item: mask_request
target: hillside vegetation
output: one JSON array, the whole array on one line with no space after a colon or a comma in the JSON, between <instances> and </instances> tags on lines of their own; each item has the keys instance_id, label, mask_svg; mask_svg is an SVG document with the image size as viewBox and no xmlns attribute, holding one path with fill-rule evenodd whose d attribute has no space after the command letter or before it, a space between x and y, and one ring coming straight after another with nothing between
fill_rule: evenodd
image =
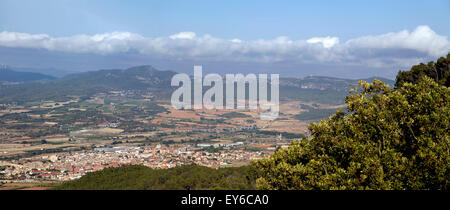
<instances>
[{"instance_id":1,"label":"hillside vegetation","mask_svg":"<svg viewBox=\"0 0 450 210\"><path fill-rule=\"evenodd\" d=\"M58 101L66 101L76 97L88 98L94 94L105 93L111 91L132 91L137 95L150 93L159 98L169 98L172 91L170 85L171 77L176 73L169 71L159 71L150 66L140 66L122 70L103 70L74 74L56 80L43 83L28 83L17 85L4 86L0 85L0 103L12 103L23 104L27 102L43 101L47 100Z\"/></svg>"},{"instance_id":2,"label":"hillside vegetation","mask_svg":"<svg viewBox=\"0 0 450 210\"><path fill-rule=\"evenodd\" d=\"M182 190L186 189L197 190L216 190L223 189L246 190L255 189L255 177L251 176L250 170L250 166L222 168L217 169L196 165L188 165L180 166L168 169L152 169L144 166L135 165L131 166L125 166L113 168L107 168L103 170L89 173L79 179L62 184L53 189L60 190L132 190Z\"/></svg>"}]
</instances>

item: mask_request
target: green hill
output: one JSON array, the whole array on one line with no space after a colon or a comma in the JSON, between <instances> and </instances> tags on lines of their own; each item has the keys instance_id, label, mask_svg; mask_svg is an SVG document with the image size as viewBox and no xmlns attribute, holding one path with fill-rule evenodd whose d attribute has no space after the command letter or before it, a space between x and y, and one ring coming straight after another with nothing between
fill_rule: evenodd
<instances>
[{"instance_id":1,"label":"green hill","mask_svg":"<svg viewBox=\"0 0 450 210\"><path fill-rule=\"evenodd\" d=\"M60 190L132 190L178 190L188 189L195 190L210 190L225 189L246 190L255 189L255 178L250 174L250 166L221 168L217 169L192 164L188 165L180 166L168 169L153 169L143 166L136 165L111 168L107 168L99 171L88 173L79 179L63 183L53 189Z\"/></svg>"},{"instance_id":2,"label":"green hill","mask_svg":"<svg viewBox=\"0 0 450 210\"><path fill-rule=\"evenodd\" d=\"M38 73L28 72L21 72L15 71L8 69L0 69L0 81L13 82L25 82L43 80L52 80L56 78L54 77Z\"/></svg>"},{"instance_id":3,"label":"green hill","mask_svg":"<svg viewBox=\"0 0 450 210\"><path fill-rule=\"evenodd\" d=\"M160 98L169 98L171 92L170 85L171 77L176 73L169 71L159 71L150 66L140 66L122 70L118 69L114 70L103 70L74 74L52 81L41 83L36 82L16 85L0 86L0 103L15 103L22 104L27 102L51 100L56 101L64 101L70 99L74 96L85 97L89 97L95 94L104 92L121 90L124 91L132 91L136 93L151 93Z\"/></svg>"}]
</instances>

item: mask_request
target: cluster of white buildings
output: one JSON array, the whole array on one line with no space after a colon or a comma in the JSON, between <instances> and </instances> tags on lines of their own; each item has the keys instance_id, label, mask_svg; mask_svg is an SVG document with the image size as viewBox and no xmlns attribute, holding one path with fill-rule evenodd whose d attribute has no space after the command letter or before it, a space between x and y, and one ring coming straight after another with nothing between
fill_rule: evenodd
<instances>
[{"instance_id":1,"label":"cluster of white buildings","mask_svg":"<svg viewBox=\"0 0 450 210\"><path fill-rule=\"evenodd\" d=\"M172 146L168 147L160 145L155 146L135 147L125 146L121 146L109 148L95 148L94 150L66 153L68 152L48 155L42 155L10 161L0 161L0 179L5 180L20 180L24 181L45 180L71 180L79 178L89 172L100 170L107 167L117 167L123 165L142 165L154 168L169 168L186 164L193 163L210 167L219 167L247 162L269 156L270 151L261 151L253 152L240 149L221 150L215 153L207 152L200 147L186 146ZM241 145L240 142L235 145Z\"/></svg>"}]
</instances>

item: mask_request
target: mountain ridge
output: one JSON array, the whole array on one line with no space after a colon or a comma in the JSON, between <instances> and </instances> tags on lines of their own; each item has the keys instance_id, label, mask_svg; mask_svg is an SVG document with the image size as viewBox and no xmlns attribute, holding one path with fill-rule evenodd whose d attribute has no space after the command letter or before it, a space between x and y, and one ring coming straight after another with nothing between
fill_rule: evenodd
<instances>
[{"instance_id":1,"label":"mountain ridge","mask_svg":"<svg viewBox=\"0 0 450 210\"><path fill-rule=\"evenodd\" d=\"M55 77L39 73L29 72L21 72L13 70L7 67L8 68L0 68L0 81L9 82L26 82L44 80L53 80L57 78Z\"/></svg>"},{"instance_id":2,"label":"mountain ridge","mask_svg":"<svg viewBox=\"0 0 450 210\"><path fill-rule=\"evenodd\" d=\"M171 79L177 72L167 70L162 72L150 65L144 65L142 66L136 66L125 69L104 69L66 75L64 77L44 82L31 82L23 84L0 86L0 103L12 103L10 102L23 103L29 101L53 100L54 101L70 99L70 96L77 95L81 97L89 97L98 93L104 93L112 91L131 91L142 95L143 94L151 93L158 99L170 99L171 92L177 87L171 87ZM304 101L316 101L321 103L336 104L342 104L344 96L348 94L348 90L354 87L359 80L345 79L320 76L312 76L303 78L280 78L280 98L288 100L293 99ZM394 81L382 78L391 85ZM372 81L374 77L368 79Z\"/></svg>"}]
</instances>

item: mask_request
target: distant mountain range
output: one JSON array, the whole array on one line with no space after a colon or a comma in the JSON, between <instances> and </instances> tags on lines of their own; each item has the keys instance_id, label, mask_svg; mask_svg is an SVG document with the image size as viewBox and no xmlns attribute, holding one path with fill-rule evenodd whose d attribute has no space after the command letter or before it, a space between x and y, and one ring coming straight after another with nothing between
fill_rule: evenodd
<instances>
[{"instance_id":1,"label":"distant mountain range","mask_svg":"<svg viewBox=\"0 0 450 210\"><path fill-rule=\"evenodd\" d=\"M78 73L78 71L69 70L63 69L52 68L26 67L9 66L9 65L0 64L0 69L6 69L11 70L16 72L20 72L37 73L54 77L59 78L69 75L69 74Z\"/></svg>"},{"instance_id":2,"label":"distant mountain range","mask_svg":"<svg viewBox=\"0 0 450 210\"><path fill-rule=\"evenodd\" d=\"M29 72L20 72L12 70L8 68L0 68L0 81L5 82L25 82L43 80L53 80L57 78L55 77L39 73Z\"/></svg>"},{"instance_id":3,"label":"distant mountain range","mask_svg":"<svg viewBox=\"0 0 450 210\"><path fill-rule=\"evenodd\" d=\"M372 82L376 79L384 82L392 88L395 82L389 79L377 77L372 77L364 79L344 79L331 77L319 76L309 76L304 78L281 78L280 82L280 86L286 86L299 88L306 89L329 90L346 91L352 88L358 84L358 81L363 80L368 82Z\"/></svg>"},{"instance_id":4,"label":"distant mountain range","mask_svg":"<svg viewBox=\"0 0 450 210\"><path fill-rule=\"evenodd\" d=\"M46 75L31 73L16 72L12 71L15 75L34 75L34 81L45 79L50 81L42 82L31 82L14 85L0 85L0 103L21 103L46 100L60 101L69 99L74 96L83 97L89 97L98 93L103 93L111 91L133 91L136 95L149 93L160 99L170 99L171 94L175 88L170 85L172 77L177 72L169 71L160 71L148 65L146 66L138 66L126 69L116 69L102 70L71 74L58 79ZM344 79L325 77L312 76L304 78L280 78L280 100L289 100L312 101L328 104L342 104L346 95L348 94L348 90L356 85L358 80ZM382 78L379 79L392 86L394 81ZM374 78L369 78L365 81L373 81ZM11 73L11 71L0 70L6 73Z\"/></svg>"},{"instance_id":5,"label":"distant mountain range","mask_svg":"<svg viewBox=\"0 0 450 210\"><path fill-rule=\"evenodd\" d=\"M176 74L176 72L170 71L160 71L149 65L145 66L138 66L125 69L116 69L92 71L73 74L61 78L58 82L61 82L69 84L74 84L78 86L101 86L106 89L125 90L146 90L147 88L170 87L171 80L172 76Z\"/></svg>"},{"instance_id":6,"label":"distant mountain range","mask_svg":"<svg viewBox=\"0 0 450 210\"><path fill-rule=\"evenodd\" d=\"M74 74L50 81L44 82L31 82L14 85L0 85L0 103L16 103L21 104L26 102L47 100L58 101L65 101L75 97L88 98L94 94L105 93L111 91L131 91L137 94L145 94L152 93L155 97L165 99L170 97L171 89L170 83L172 76L177 73L169 71L159 71L150 66L139 66L123 70L119 69L93 71Z\"/></svg>"}]
</instances>

